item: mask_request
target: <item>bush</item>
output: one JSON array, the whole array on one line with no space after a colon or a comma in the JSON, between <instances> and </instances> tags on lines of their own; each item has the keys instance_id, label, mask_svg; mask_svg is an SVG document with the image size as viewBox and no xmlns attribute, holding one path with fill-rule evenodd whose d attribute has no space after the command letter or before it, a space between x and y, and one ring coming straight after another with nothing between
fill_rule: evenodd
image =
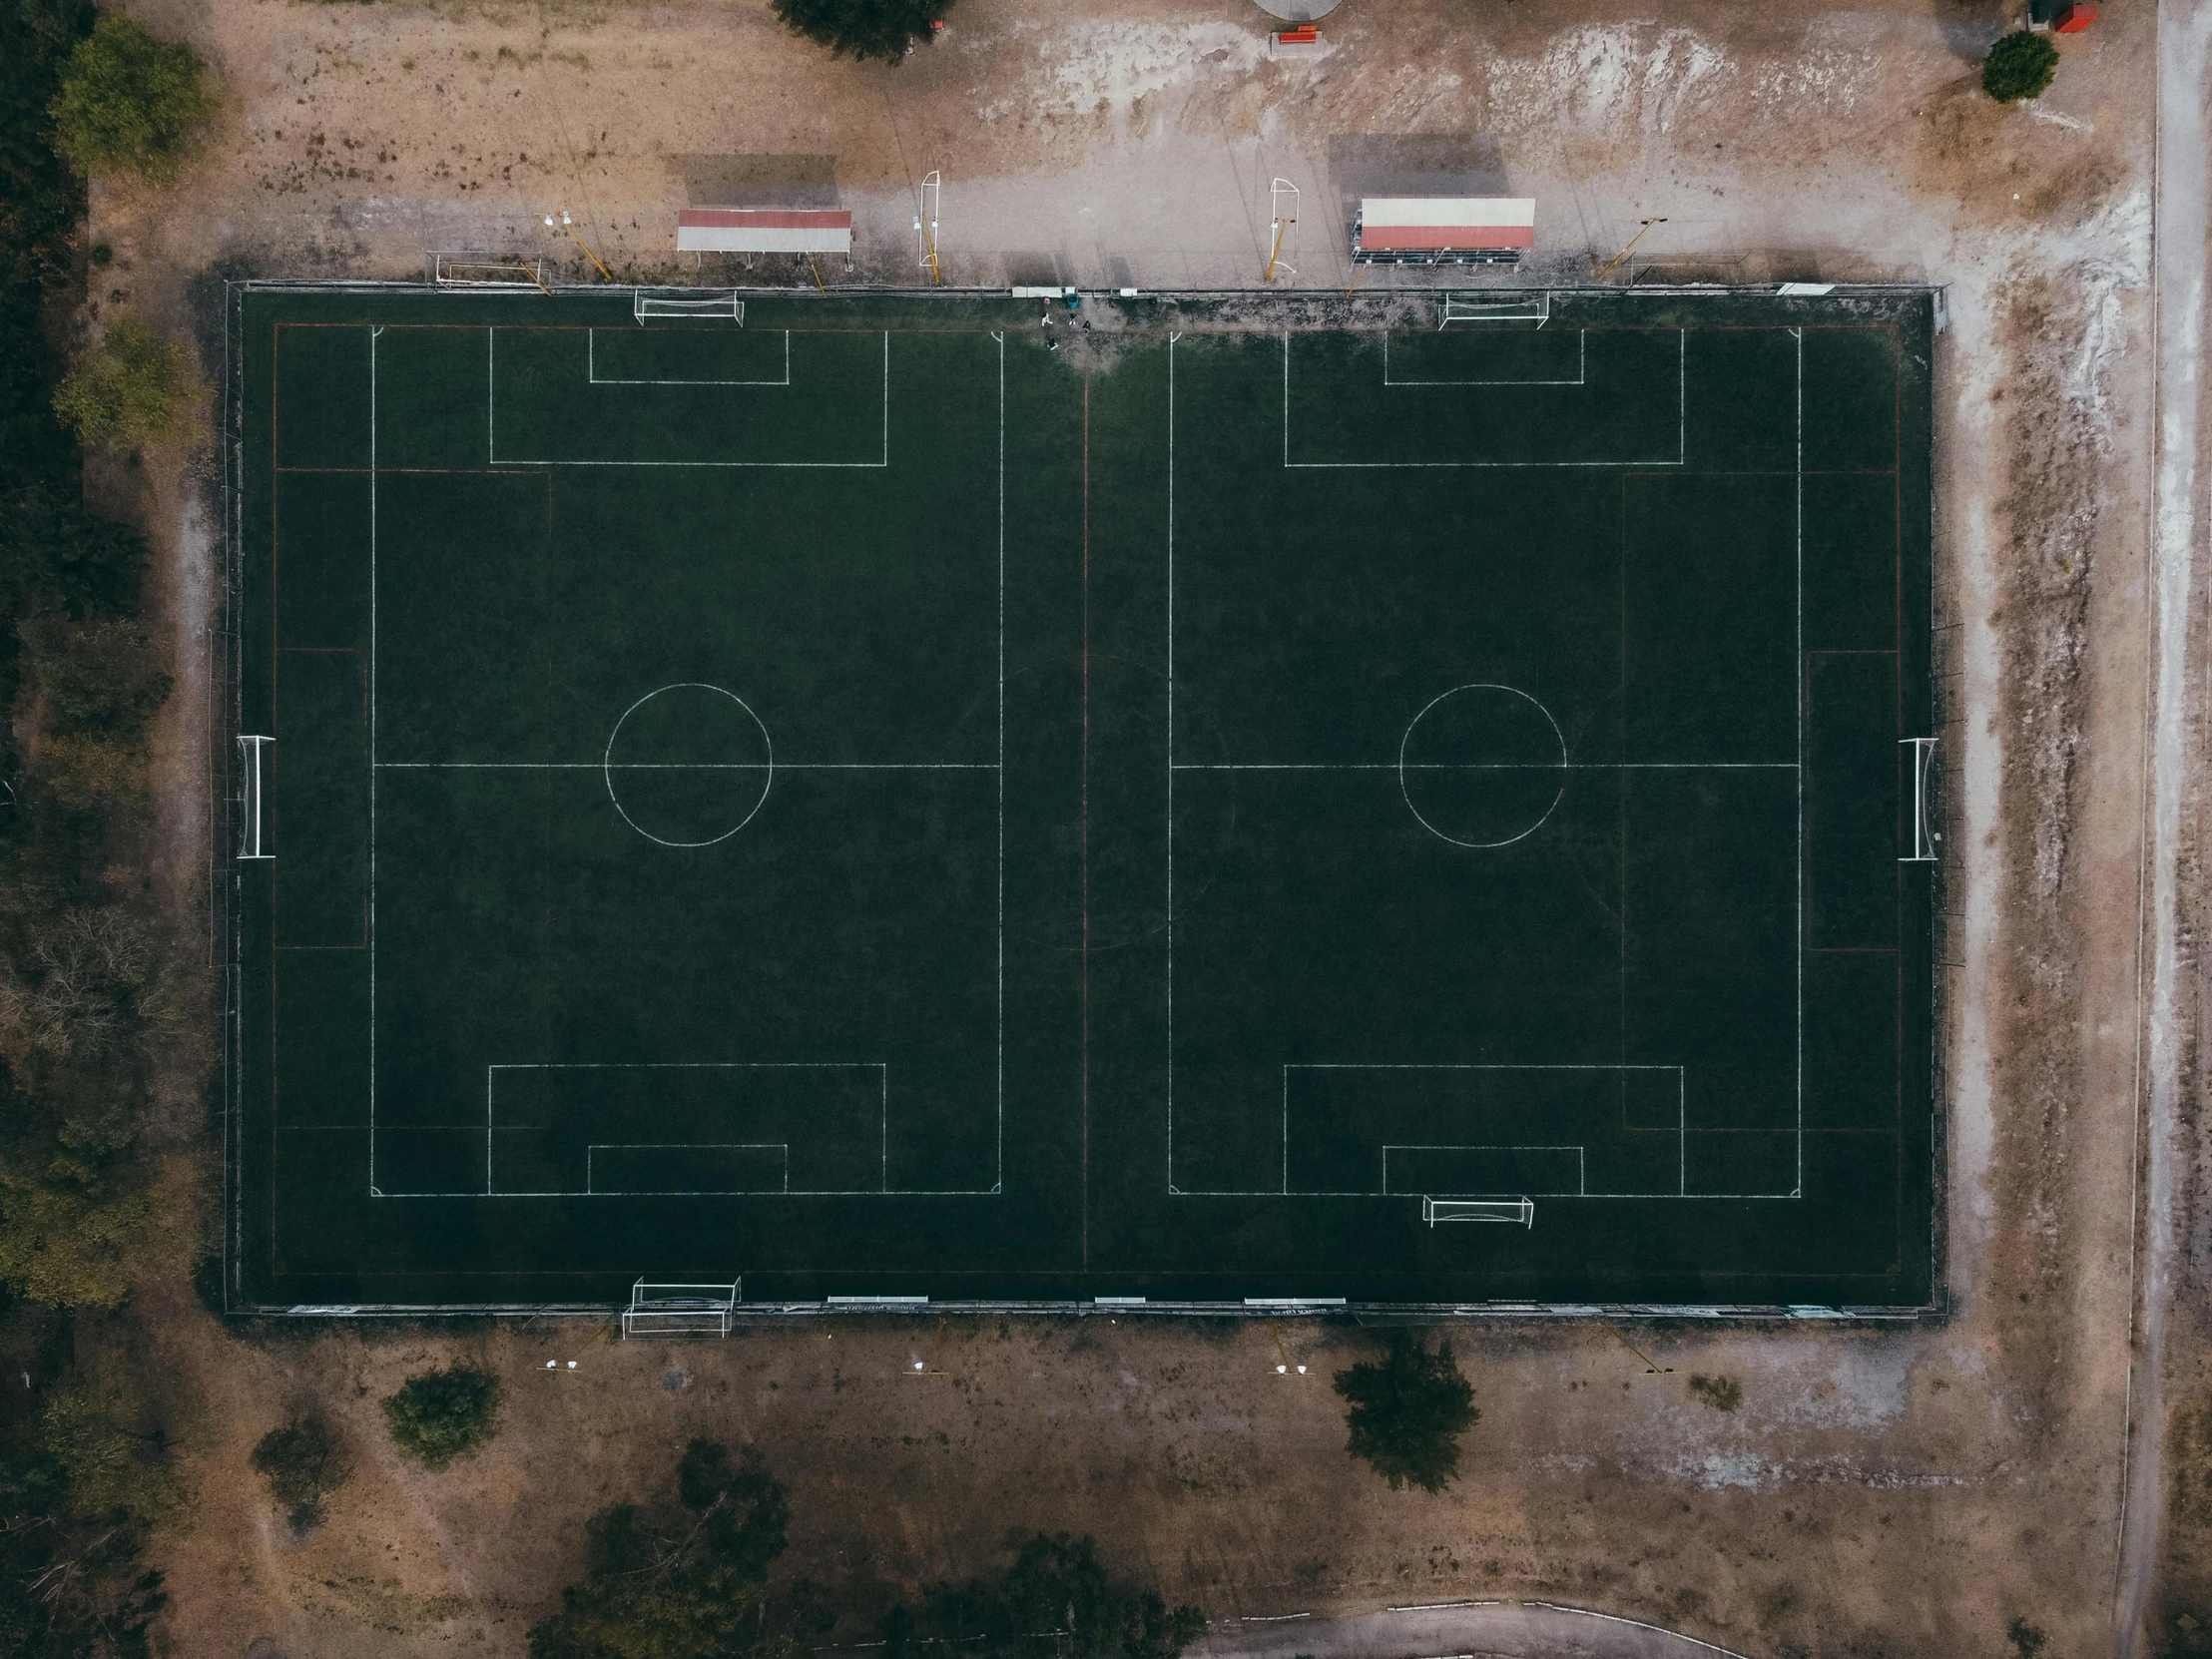
<instances>
[{"instance_id":1,"label":"bush","mask_svg":"<svg viewBox=\"0 0 2212 1659\"><path fill-rule=\"evenodd\" d=\"M350 1469L343 1442L323 1419L309 1411L263 1436L253 1452L253 1467L266 1477L273 1497L286 1509L287 1520L295 1533L303 1533L321 1521L323 1495L343 1482Z\"/></svg>"},{"instance_id":2,"label":"bush","mask_svg":"<svg viewBox=\"0 0 2212 1659\"><path fill-rule=\"evenodd\" d=\"M587 1524L588 1575L563 1589L561 1611L529 1630L531 1659L797 1659L809 1653L799 1637L827 1633L817 1599L803 1580L794 1584L786 1606L771 1608L767 1569L783 1551L790 1512L784 1489L751 1449L735 1460L720 1443L695 1438L687 1447L677 1471L677 1501L619 1505L596 1514Z\"/></svg>"},{"instance_id":3,"label":"bush","mask_svg":"<svg viewBox=\"0 0 2212 1659\"><path fill-rule=\"evenodd\" d=\"M773 0L774 10L787 26L839 54L848 54L856 59L878 58L893 62L902 59L915 43L931 38L933 24L949 8L950 0Z\"/></svg>"},{"instance_id":4,"label":"bush","mask_svg":"<svg viewBox=\"0 0 2212 1659\"><path fill-rule=\"evenodd\" d=\"M1689 1391L1714 1409L1724 1412L1733 1412L1740 1408L1743 1397L1742 1387L1737 1380L1725 1376L1713 1377L1693 1374L1688 1381Z\"/></svg>"},{"instance_id":5,"label":"bush","mask_svg":"<svg viewBox=\"0 0 2212 1659\"><path fill-rule=\"evenodd\" d=\"M1394 1489L1409 1484L1430 1492L1440 1492L1458 1472L1458 1435L1479 1419L1470 1385L1459 1372L1447 1340L1433 1351L1403 1330L1391 1332L1385 1357L1379 1363L1360 1363L1334 1377L1335 1390L1348 1401L1349 1453L1368 1461Z\"/></svg>"},{"instance_id":6,"label":"bush","mask_svg":"<svg viewBox=\"0 0 2212 1659\"><path fill-rule=\"evenodd\" d=\"M26 626L19 632L39 691L40 731L50 733L93 733L135 737L167 701L173 687L162 643L139 623L118 620L76 623L55 619Z\"/></svg>"},{"instance_id":7,"label":"bush","mask_svg":"<svg viewBox=\"0 0 2212 1659\"><path fill-rule=\"evenodd\" d=\"M1038 1533L1024 1543L1013 1564L993 1579L931 1585L924 1593L919 1613L898 1605L883 1619L884 1659L916 1659L955 1651L974 1659L1175 1659L1205 1632L1203 1611L1186 1603L1170 1610L1158 1594L1112 1575L1098 1557L1092 1537Z\"/></svg>"},{"instance_id":8,"label":"bush","mask_svg":"<svg viewBox=\"0 0 2212 1659\"><path fill-rule=\"evenodd\" d=\"M18 1177L0 1180L0 1284L28 1301L47 1307L112 1310L121 1306L130 1292L127 1252L142 1246L154 1218L150 1203L130 1193L104 1198L84 1191L82 1182Z\"/></svg>"},{"instance_id":9,"label":"bush","mask_svg":"<svg viewBox=\"0 0 2212 1659\"><path fill-rule=\"evenodd\" d=\"M183 343L167 339L134 318L120 317L109 324L100 343L64 376L53 397L54 410L85 444L127 449L179 435L188 428L196 390L190 355Z\"/></svg>"},{"instance_id":10,"label":"bush","mask_svg":"<svg viewBox=\"0 0 2212 1659\"><path fill-rule=\"evenodd\" d=\"M401 1452L433 1470L442 1470L458 1457L474 1451L494 1436L501 1389L496 1376L458 1362L450 1368L414 1376L382 1403L393 1442Z\"/></svg>"},{"instance_id":11,"label":"bush","mask_svg":"<svg viewBox=\"0 0 2212 1659\"><path fill-rule=\"evenodd\" d=\"M146 556L144 538L130 527L89 514L79 501L54 488L32 485L0 496L0 610L17 617L56 613L78 620L130 611L137 603Z\"/></svg>"},{"instance_id":12,"label":"bush","mask_svg":"<svg viewBox=\"0 0 2212 1659\"><path fill-rule=\"evenodd\" d=\"M170 181L194 150L219 104L205 86L206 65L188 45L164 43L127 15L102 17L90 36L78 44L62 70L60 89L50 106L58 149L86 175L132 173L157 183Z\"/></svg>"},{"instance_id":13,"label":"bush","mask_svg":"<svg viewBox=\"0 0 2212 1659\"><path fill-rule=\"evenodd\" d=\"M115 1386L82 1382L51 1392L39 1417L36 1443L68 1472L74 1502L88 1515L126 1510L159 1524L173 1523L183 1517L186 1495L168 1454L173 1442L153 1403Z\"/></svg>"},{"instance_id":14,"label":"bush","mask_svg":"<svg viewBox=\"0 0 2212 1659\"><path fill-rule=\"evenodd\" d=\"M2056 48L2045 36L2023 30L2005 35L1994 43L1982 69L1983 91L2001 103L2038 98L2052 83L2058 58Z\"/></svg>"}]
</instances>

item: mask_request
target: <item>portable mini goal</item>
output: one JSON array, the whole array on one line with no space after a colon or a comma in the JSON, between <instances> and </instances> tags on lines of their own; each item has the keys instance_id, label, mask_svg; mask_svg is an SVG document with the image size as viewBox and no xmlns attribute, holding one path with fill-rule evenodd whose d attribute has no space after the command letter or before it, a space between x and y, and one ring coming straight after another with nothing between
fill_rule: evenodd
<instances>
[{"instance_id":1,"label":"portable mini goal","mask_svg":"<svg viewBox=\"0 0 2212 1659\"><path fill-rule=\"evenodd\" d=\"M1519 293L1494 296L1445 295L1439 330L1455 323L1490 323L1499 322L1528 323L1541 328L1550 318L1550 291L1533 294Z\"/></svg>"},{"instance_id":2,"label":"portable mini goal","mask_svg":"<svg viewBox=\"0 0 2212 1659\"><path fill-rule=\"evenodd\" d=\"M654 1283L641 1279L633 1285L631 1302L620 1318L624 1340L640 1338L677 1339L727 1338L730 1331L743 1283L697 1284Z\"/></svg>"},{"instance_id":3,"label":"portable mini goal","mask_svg":"<svg viewBox=\"0 0 2212 1659\"><path fill-rule=\"evenodd\" d=\"M634 290L633 309L634 319L641 325L653 319L683 318L730 321L743 325L744 305L736 290L705 290L697 289L657 290L640 288Z\"/></svg>"},{"instance_id":4,"label":"portable mini goal","mask_svg":"<svg viewBox=\"0 0 2212 1659\"><path fill-rule=\"evenodd\" d=\"M433 278L438 286L449 287L541 292L550 296L551 291L544 278L542 261L463 253L433 253Z\"/></svg>"},{"instance_id":5,"label":"portable mini goal","mask_svg":"<svg viewBox=\"0 0 2212 1659\"><path fill-rule=\"evenodd\" d=\"M1526 1197L1507 1199L1437 1199L1423 1196L1421 1203L1422 1220L1429 1226L1450 1222L1502 1223L1533 1227L1534 1203Z\"/></svg>"}]
</instances>

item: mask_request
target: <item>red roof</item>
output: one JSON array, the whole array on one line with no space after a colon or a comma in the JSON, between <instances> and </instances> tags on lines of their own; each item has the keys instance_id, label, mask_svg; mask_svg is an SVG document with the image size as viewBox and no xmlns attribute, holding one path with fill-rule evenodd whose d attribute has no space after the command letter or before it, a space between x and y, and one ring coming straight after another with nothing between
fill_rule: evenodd
<instances>
[{"instance_id":1,"label":"red roof","mask_svg":"<svg viewBox=\"0 0 2212 1659\"><path fill-rule=\"evenodd\" d=\"M849 230L852 217L850 211L762 209L693 208L680 211L679 226L685 228Z\"/></svg>"}]
</instances>

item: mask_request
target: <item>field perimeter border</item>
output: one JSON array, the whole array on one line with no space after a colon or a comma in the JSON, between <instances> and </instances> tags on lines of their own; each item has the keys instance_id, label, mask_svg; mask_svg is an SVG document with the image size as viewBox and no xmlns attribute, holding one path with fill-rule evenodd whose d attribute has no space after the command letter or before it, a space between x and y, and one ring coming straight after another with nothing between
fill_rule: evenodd
<instances>
[{"instance_id":1,"label":"field perimeter border","mask_svg":"<svg viewBox=\"0 0 2212 1659\"><path fill-rule=\"evenodd\" d=\"M346 293L397 298L442 295L441 304L509 306L517 295L448 290L422 279L236 277L225 281L220 341L224 370L218 390L223 542L218 611L207 626L208 959L219 984L222 1251L194 1272L204 1303L226 1316L281 1320L485 1318L615 1320L621 1301L268 1304L244 1294L242 905L235 846L243 779L237 754L244 686L240 639L244 553L245 299L251 293ZM740 1303L736 1317L747 1322L944 1314L1346 1320L1365 1325L1459 1323L1511 1326L1529 1322L1946 1324L1949 1317L1947 1270L1948 985L1948 864L1938 861L1932 872L1928 1078L1930 1083L1929 1292L1921 1306L1527 1302L1357 1302L1343 1299L1171 1300L1099 1298L925 1301L899 1306L794 1300ZM1819 297L1784 295L1779 282L1615 287L1460 284L1378 288L1355 294L1243 289L1082 290L1085 303L1117 308L1135 333L1211 330L1234 333L1389 328L1416 314L1432 317L1446 292L1501 297L1542 293L1571 304L1683 307L1759 299L1816 322L1857 301L1872 310L1924 297L1930 304L1928 377L1933 383L1947 327L1944 282L1838 283ZM925 307L998 301L1025 316L1035 305L1001 287L833 285L824 289L761 285L733 290L750 298L814 305ZM1936 532L1933 432L1929 468L1931 734L1955 735L1964 725L1943 665L1957 629L1938 577L1947 563ZM553 283L556 298L629 294L633 285ZM1932 822L1950 829L1940 777Z\"/></svg>"}]
</instances>

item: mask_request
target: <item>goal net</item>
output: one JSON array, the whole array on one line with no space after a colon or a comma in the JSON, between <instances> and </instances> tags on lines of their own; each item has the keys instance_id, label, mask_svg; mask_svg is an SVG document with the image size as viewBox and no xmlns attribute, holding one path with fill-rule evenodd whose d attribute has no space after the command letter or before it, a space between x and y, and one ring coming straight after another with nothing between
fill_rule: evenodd
<instances>
[{"instance_id":1,"label":"goal net","mask_svg":"<svg viewBox=\"0 0 2212 1659\"><path fill-rule=\"evenodd\" d=\"M544 279L542 261L481 255L439 253L432 256L434 280L439 286L551 292Z\"/></svg>"},{"instance_id":2,"label":"goal net","mask_svg":"<svg viewBox=\"0 0 2212 1659\"><path fill-rule=\"evenodd\" d=\"M653 1283L642 1279L634 1283L630 1305L620 1317L625 1340L640 1338L726 1338L730 1333L743 1281L726 1284Z\"/></svg>"},{"instance_id":3,"label":"goal net","mask_svg":"<svg viewBox=\"0 0 2212 1659\"><path fill-rule=\"evenodd\" d=\"M634 291L633 316L641 324L651 319L690 318L743 322L744 304L735 290L699 290L657 291L641 288Z\"/></svg>"},{"instance_id":4,"label":"goal net","mask_svg":"<svg viewBox=\"0 0 2212 1659\"><path fill-rule=\"evenodd\" d=\"M1439 1199L1422 1197L1422 1221L1431 1226L1447 1222L1473 1222L1515 1224L1532 1228L1534 1205L1529 1198L1497 1199Z\"/></svg>"},{"instance_id":5,"label":"goal net","mask_svg":"<svg viewBox=\"0 0 2212 1659\"><path fill-rule=\"evenodd\" d=\"M1439 330L1457 323L1483 323L1506 322L1543 326L1550 318L1550 294L1548 290L1537 294L1518 293L1493 296L1466 296L1445 294Z\"/></svg>"}]
</instances>

